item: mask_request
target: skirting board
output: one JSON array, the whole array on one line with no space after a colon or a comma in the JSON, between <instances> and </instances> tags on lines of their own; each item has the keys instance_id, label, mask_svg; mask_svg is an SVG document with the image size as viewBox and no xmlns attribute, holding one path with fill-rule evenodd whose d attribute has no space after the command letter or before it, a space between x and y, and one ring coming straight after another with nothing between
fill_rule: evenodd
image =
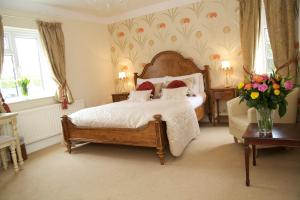
<instances>
[{"instance_id":1,"label":"skirting board","mask_svg":"<svg viewBox=\"0 0 300 200\"><path fill-rule=\"evenodd\" d=\"M63 138L62 134L59 134L55 135L45 139L43 139L39 141L28 144L26 144L26 150L28 154L32 153L39 150L43 149L47 147L55 144L62 143L63 139Z\"/></svg>"}]
</instances>

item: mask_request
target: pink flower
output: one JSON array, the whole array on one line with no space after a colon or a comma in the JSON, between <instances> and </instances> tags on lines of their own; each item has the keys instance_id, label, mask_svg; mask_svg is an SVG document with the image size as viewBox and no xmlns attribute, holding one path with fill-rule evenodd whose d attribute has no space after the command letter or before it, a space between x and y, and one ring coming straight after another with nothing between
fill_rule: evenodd
<instances>
[{"instance_id":1,"label":"pink flower","mask_svg":"<svg viewBox=\"0 0 300 200\"><path fill-rule=\"evenodd\" d=\"M289 80L285 82L284 85L286 90L290 90L294 88L292 87L294 86L292 82L292 81Z\"/></svg>"},{"instance_id":2,"label":"pink flower","mask_svg":"<svg viewBox=\"0 0 300 200\"><path fill-rule=\"evenodd\" d=\"M263 80L265 81L269 79L268 75L264 75L266 74L262 75Z\"/></svg>"},{"instance_id":3,"label":"pink flower","mask_svg":"<svg viewBox=\"0 0 300 200\"><path fill-rule=\"evenodd\" d=\"M259 84L258 89L259 91L264 92L268 89L268 85L264 83L260 85Z\"/></svg>"},{"instance_id":4,"label":"pink flower","mask_svg":"<svg viewBox=\"0 0 300 200\"><path fill-rule=\"evenodd\" d=\"M254 83L253 86L253 88L258 88L259 86L259 84L258 83Z\"/></svg>"}]
</instances>

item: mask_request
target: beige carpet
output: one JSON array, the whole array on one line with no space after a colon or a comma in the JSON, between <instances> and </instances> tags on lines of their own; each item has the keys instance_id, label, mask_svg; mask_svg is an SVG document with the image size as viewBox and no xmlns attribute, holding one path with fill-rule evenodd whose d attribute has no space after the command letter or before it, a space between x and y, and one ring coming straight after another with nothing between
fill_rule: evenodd
<instances>
[{"instance_id":1,"label":"beige carpet","mask_svg":"<svg viewBox=\"0 0 300 200\"><path fill-rule=\"evenodd\" d=\"M243 146L234 144L232 138L228 133L228 129L224 127L205 127L201 129L202 135L192 142L180 158L173 158L168 154L165 167L160 165L155 153L152 149L105 145L87 145L77 149L70 155L66 152L63 146L57 145L31 155L25 164L25 169L16 175L11 168L7 171L0 170L0 200L79 200L83 199L90 200L96 199L115 200L139 200L152 199L165 200L169 199L176 200L227 200L244 200L248 199L255 200L281 200L300 199L300 151L295 149L283 150L270 150L259 152L257 167L250 167L251 187L246 187L244 167Z\"/></svg>"}]
</instances>

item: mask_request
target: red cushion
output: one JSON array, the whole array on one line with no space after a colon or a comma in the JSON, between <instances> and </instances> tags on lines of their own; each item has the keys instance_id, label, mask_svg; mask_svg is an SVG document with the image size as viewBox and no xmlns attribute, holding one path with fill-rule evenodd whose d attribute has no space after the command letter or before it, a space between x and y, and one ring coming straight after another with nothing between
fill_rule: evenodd
<instances>
[{"instance_id":1,"label":"red cushion","mask_svg":"<svg viewBox=\"0 0 300 200\"><path fill-rule=\"evenodd\" d=\"M155 87L154 86L151 82L147 81L142 83L137 87L136 91L137 89L137 91L148 90L152 90L151 94L154 95L155 91Z\"/></svg>"},{"instance_id":2,"label":"red cushion","mask_svg":"<svg viewBox=\"0 0 300 200\"><path fill-rule=\"evenodd\" d=\"M179 80L174 80L168 84L167 87L168 88L173 88L186 87L187 86L183 81Z\"/></svg>"}]
</instances>

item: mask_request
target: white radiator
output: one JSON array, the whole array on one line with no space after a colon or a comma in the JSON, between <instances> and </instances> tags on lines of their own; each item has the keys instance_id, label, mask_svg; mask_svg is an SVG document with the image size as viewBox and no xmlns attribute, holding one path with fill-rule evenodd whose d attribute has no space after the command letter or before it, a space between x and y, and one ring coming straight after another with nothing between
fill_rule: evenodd
<instances>
[{"instance_id":1,"label":"white radiator","mask_svg":"<svg viewBox=\"0 0 300 200\"><path fill-rule=\"evenodd\" d=\"M27 145L33 143L55 136L62 133L61 118L62 115L71 113L84 108L84 100L76 100L72 105L68 105L68 110L61 110L61 104L57 104L46 106L36 108L22 111L18 112L17 122L19 134L23 136L24 140Z\"/></svg>"}]
</instances>

